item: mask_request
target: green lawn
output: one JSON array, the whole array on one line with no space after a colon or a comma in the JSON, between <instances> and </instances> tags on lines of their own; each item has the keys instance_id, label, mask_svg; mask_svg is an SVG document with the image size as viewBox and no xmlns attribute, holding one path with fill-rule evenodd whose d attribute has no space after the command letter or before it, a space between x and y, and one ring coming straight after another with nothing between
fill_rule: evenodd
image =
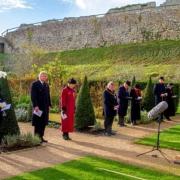
<instances>
[{"instance_id":1,"label":"green lawn","mask_svg":"<svg viewBox=\"0 0 180 180\"><path fill-rule=\"evenodd\" d=\"M163 131L160 135L160 147L165 148L172 149L180 151L180 125L177 125L173 127ZM157 134L155 134L149 137L145 137L137 141L138 144L150 145L152 145L150 146L155 145L157 137Z\"/></svg>"},{"instance_id":2,"label":"green lawn","mask_svg":"<svg viewBox=\"0 0 180 180\"><path fill-rule=\"evenodd\" d=\"M147 169L140 167L125 164L114 161L104 159L96 157L87 157L77 160L75 160L62 164L57 165L52 167L43 169L29 173L26 173L20 176L15 176L17 177L10 178L10 180L49 180L49 179L54 180L109 180L132 180L136 179L143 180L156 180L160 179L165 180L176 180L180 179L180 176L171 175L164 172L159 172L155 170L151 169Z\"/></svg>"}]
</instances>

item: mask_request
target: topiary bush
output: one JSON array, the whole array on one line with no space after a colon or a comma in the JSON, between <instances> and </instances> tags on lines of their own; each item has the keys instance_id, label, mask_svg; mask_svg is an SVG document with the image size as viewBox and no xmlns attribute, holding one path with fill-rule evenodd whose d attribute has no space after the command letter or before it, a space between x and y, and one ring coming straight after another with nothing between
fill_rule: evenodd
<instances>
[{"instance_id":1,"label":"topiary bush","mask_svg":"<svg viewBox=\"0 0 180 180\"><path fill-rule=\"evenodd\" d=\"M153 91L153 85L152 81L151 76L150 76L149 80L146 86L144 93L143 102L142 101L143 106L143 110L144 109L147 111L151 110L153 108L155 104L154 96Z\"/></svg>"},{"instance_id":2,"label":"topiary bush","mask_svg":"<svg viewBox=\"0 0 180 180\"><path fill-rule=\"evenodd\" d=\"M95 123L96 122L94 110L91 99L89 85L86 75L84 79L84 80L79 92L77 100L75 116L75 128L78 130L82 130L90 126L93 126Z\"/></svg>"},{"instance_id":3,"label":"topiary bush","mask_svg":"<svg viewBox=\"0 0 180 180\"><path fill-rule=\"evenodd\" d=\"M0 123L0 141L6 135L16 135L20 133L19 127L17 122L15 113L14 108L12 102L11 95L7 78L7 74L4 72L0 71L0 95L1 97L6 103L11 104L11 108L8 110L4 112L4 116L5 115Z\"/></svg>"}]
</instances>

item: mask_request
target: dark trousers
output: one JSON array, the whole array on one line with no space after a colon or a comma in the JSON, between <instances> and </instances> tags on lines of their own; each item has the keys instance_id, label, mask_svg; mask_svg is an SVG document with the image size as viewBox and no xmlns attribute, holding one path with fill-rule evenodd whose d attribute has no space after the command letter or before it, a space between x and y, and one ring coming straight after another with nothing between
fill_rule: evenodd
<instances>
[{"instance_id":1,"label":"dark trousers","mask_svg":"<svg viewBox=\"0 0 180 180\"><path fill-rule=\"evenodd\" d=\"M118 115L119 119L118 123L120 126L124 126L125 120L124 116L125 118L125 116Z\"/></svg>"},{"instance_id":2,"label":"dark trousers","mask_svg":"<svg viewBox=\"0 0 180 180\"><path fill-rule=\"evenodd\" d=\"M44 124L42 124L38 123L38 124L34 126L34 134L40 136L38 137L43 138L46 125Z\"/></svg>"},{"instance_id":3,"label":"dark trousers","mask_svg":"<svg viewBox=\"0 0 180 180\"><path fill-rule=\"evenodd\" d=\"M114 118L114 116L109 116L111 117L105 117L104 125L105 129L106 132L111 133L112 131L112 126Z\"/></svg>"}]
</instances>

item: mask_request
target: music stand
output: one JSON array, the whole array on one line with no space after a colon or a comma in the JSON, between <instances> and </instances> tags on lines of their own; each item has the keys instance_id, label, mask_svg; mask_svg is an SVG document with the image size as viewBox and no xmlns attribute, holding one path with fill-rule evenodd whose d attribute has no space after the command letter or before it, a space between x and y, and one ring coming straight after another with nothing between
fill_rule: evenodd
<instances>
[{"instance_id":1,"label":"music stand","mask_svg":"<svg viewBox=\"0 0 180 180\"><path fill-rule=\"evenodd\" d=\"M152 148L153 149L148 151L137 155L136 157L138 157L142 155L147 154L154 151L158 151L162 156L162 158L163 156L165 160L166 159L170 164L171 162L167 157L167 155L163 152L162 151L160 148L160 130L161 120L162 122L161 118L161 114L160 113L157 120L158 122L158 123L157 138L156 145ZM153 155L151 155L154 157L157 157Z\"/></svg>"}]
</instances>

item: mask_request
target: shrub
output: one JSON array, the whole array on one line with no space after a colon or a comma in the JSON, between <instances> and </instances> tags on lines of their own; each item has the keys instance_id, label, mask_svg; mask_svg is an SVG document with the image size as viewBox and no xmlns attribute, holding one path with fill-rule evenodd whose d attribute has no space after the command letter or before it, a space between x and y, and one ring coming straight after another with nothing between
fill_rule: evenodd
<instances>
[{"instance_id":1,"label":"shrub","mask_svg":"<svg viewBox=\"0 0 180 180\"><path fill-rule=\"evenodd\" d=\"M151 120L149 120L147 115L148 115L147 111L141 111L141 118L138 122L141 124L147 124L151 122Z\"/></svg>"},{"instance_id":2,"label":"shrub","mask_svg":"<svg viewBox=\"0 0 180 180\"><path fill-rule=\"evenodd\" d=\"M136 79L134 75L133 77L131 85L131 87L134 87L136 83Z\"/></svg>"},{"instance_id":3,"label":"shrub","mask_svg":"<svg viewBox=\"0 0 180 180\"><path fill-rule=\"evenodd\" d=\"M35 146L40 145L41 141L39 137L38 136L34 136L30 133L26 133L28 134L16 135L8 135L4 136L3 140L2 141L2 147L5 148L10 149L14 149L12 148L16 149L24 147L31 147Z\"/></svg>"},{"instance_id":4,"label":"shrub","mask_svg":"<svg viewBox=\"0 0 180 180\"><path fill-rule=\"evenodd\" d=\"M32 121L33 112L31 111L33 111L33 107L31 102L30 101L29 106L27 112L27 121Z\"/></svg>"},{"instance_id":5,"label":"shrub","mask_svg":"<svg viewBox=\"0 0 180 180\"><path fill-rule=\"evenodd\" d=\"M16 118L18 122L27 122L28 120L27 121L28 115L28 111L27 110L22 108L19 108L15 110Z\"/></svg>"},{"instance_id":6,"label":"shrub","mask_svg":"<svg viewBox=\"0 0 180 180\"><path fill-rule=\"evenodd\" d=\"M88 81L86 76L85 76L83 84L80 89L77 100L76 110L75 117L75 125L76 129L81 130L86 128L95 124L96 118L95 120L95 115L91 99L89 86Z\"/></svg>"},{"instance_id":7,"label":"shrub","mask_svg":"<svg viewBox=\"0 0 180 180\"><path fill-rule=\"evenodd\" d=\"M150 77L146 87L145 90L143 100L143 108L147 111L151 110L154 106L155 105L154 98L153 90L153 86L152 82L151 77Z\"/></svg>"},{"instance_id":8,"label":"shrub","mask_svg":"<svg viewBox=\"0 0 180 180\"><path fill-rule=\"evenodd\" d=\"M10 134L11 135L16 135L20 133L19 127L17 123L16 117L14 109L12 102L11 95L8 82L6 76L0 76L0 91L2 99L3 99L9 104L11 104L11 108L5 112L6 114L6 115L0 123L0 140L6 135ZM0 74L3 74L5 72L0 72Z\"/></svg>"}]
</instances>

